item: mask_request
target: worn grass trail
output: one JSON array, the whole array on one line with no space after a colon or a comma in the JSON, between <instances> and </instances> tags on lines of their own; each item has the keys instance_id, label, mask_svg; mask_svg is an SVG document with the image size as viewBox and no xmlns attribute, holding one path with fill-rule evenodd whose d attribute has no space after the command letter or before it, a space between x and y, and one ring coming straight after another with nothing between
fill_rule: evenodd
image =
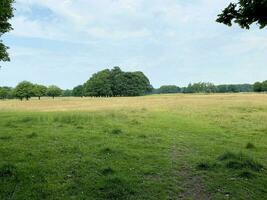
<instances>
[{"instance_id":1,"label":"worn grass trail","mask_svg":"<svg viewBox=\"0 0 267 200\"><path fill-rule=\"evenodd\" d=\"M122 98L119 104L120 98L99 100L101 102L93 109L84 109L80 111L72 111L80 103L84 106L88 103L86 99L66 99L53 101L49 100L24 102L0 102L0 109L0 187L0 199L260 199L267 194L267 175L266 171L267 163L267 95L167 95L135 98ZM62 112L63 108L59 101L66 105L67 111ZM93 104L97 105L97 99L93 99ZM20 107L19 111L15 111L14 107ZM22 109L27 105L27 110ZM130 105L126 105L127 100Z\"/></svg>"}]
</instances>

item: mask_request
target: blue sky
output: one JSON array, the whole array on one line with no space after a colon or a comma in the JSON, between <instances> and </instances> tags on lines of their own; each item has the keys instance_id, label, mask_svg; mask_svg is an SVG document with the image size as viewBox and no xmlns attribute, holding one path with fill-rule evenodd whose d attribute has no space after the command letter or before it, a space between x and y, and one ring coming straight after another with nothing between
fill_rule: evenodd
<instances>
[{"instance_id":1,"label":"blue sky","mask_svg":"<svg viewBox=\"0 0 267 200\"><path fill-rule=\"evenodd\" d=\"M173 84L184 86L191 82L208 81L216 84L227 83L250 83L267 79L267 45L266 28L261 30L255 26L250 30L243 30L236 26L230 28L215 22L216 16L225 6L229 4L230 0L111 0L16 0L15 8L16 8L15 16L12 20L14 30L4 36L3 40L10 48L9 52L12 60L10 63L1 63L2 67L0 71L0 85L14 86L22 80L26 80L47 85L55 84L63 88L71 88L86 81L94 73L103 69L118 66L127 71L134 71L141 70L149 77L154 87L166 84Z\"/></svg>"}]
</instances>

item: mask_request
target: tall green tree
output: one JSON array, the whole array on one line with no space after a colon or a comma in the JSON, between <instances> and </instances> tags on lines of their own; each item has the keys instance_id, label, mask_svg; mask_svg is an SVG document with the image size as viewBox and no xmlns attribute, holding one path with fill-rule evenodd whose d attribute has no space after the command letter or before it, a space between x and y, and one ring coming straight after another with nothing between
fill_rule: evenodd
<instances>
[{"instance_id":1,"label":"tall green tree","mask_svg":"<svg viewBox=\"0 0 267 200\"><path fill-rule=\"evenodd\" d=\"M67 89L62 92L62 96L66 97L70 97L73 96L73 91L69 89Z\"/></svg>"},{"instance_id":2,"label":"tall green tree","mask_svg":"<svg viewBox=\"0 0 267 200\"><path fill-rule=\"evenodd\" d=\"M35 84L33 87L33 93L36 98L37 96L40 101L41 97L46 96L47 92L47 87L43 85Z\"/></svg>"},{"instance_id":3,"label":"tall green tree","mask_svg":"<svg viewBox=\"0 0 267 200\"><path fill-rule=\"evenodd\" d=\"M211 83L199 82L200 83L196 83L192 84L190 83L187 88L186 88L184 92L187 93L213 93L217 91L217 89L215 85Z\"/></svg>"},{"instance_id":4,"label":"tall green tree","mask_svg":"<svg viewBox=\"0 0 267 200\"><path fill-rule=\"evenodd\" d=\"M240 27L243 28L249 29L250 27L253 23L257 23L258 24L260 28L264 28L267 24L267 0L238 0L238 2L236 3L231 3L223 10L221 14L218 15L217 22L222 23L226 25L231 26L233 22L239 24Z\"/></svg>"},{"instance_id":5,"label":"tall green tree","mask_svg":"<svg viewBox=\"0 0 267 200\"><path fill-rule=\"evenodd\" d=\"M255 84L254 82L253 88L255 92L261 92L262 90L262 83L260 82L256 82Z\"/></svg>"},{"instance_id":6,"label":"tall green tree","mask_svg":"<svg viewBox=\"0 0 267 200\"><path fill-rule=\"evenodd\" d=\"M112 70L106 69L95 74L85 83L84 87L84 91L86 96L102 96L106 97L115 96L138 96L146 94L152 90L152 86L151 86L148 78L141 72L124 72L118 67L114 67Z\"/></svg>"},{"instance_id":7,"label":"tall green tree","mask_svg":"<svg viewBox=\"0 0 267 200\"><path fill-rule=\"evenodd\" d=\"M31 82L25 81L23 81L18 84L14 90L14 95L21 100L23 100L25 98L27 100L33 96L34 96L34 94L33 90L34 86Z\"/></svg>"},{"instance_id":8,"label":"tall green tree","mask_svg":"<svg viewBox=\"0 0 267 200\"><path fill-rule=\"evenodd\" d=\"M2 40L1 39L2 35L12 30L12 27L9 21L13 16L13 10L12 3L15 1L13 0L0 0L0 61L10 61L10 59L7 51L8 47L4 45Z\"/></svg>"},{"instance_id":9,"label":"tall green tree","mask_svg":"<svg viewBox=\"0 0 267 200\"><path fill-rule=\"evenodd\" d=\"M54 85L52 85L48 87L47 90L47 94L48 96L53 98L54 100L54 98L59 96L62 95L62 90L58 87Z\"/></svg>"},{"instance_id":10,"label":"tall green tree","mask_svg":"<svg viewBox=\"0 0 267 200\"><path fill-rule=\"evenodd\" d=\"M0 99L5 99L12 98L12 88L8 87L0 87Z\"/></svg>"},{"instance_id":11,"label":"tall green tree","mask_svg":"<svg viewBox=\"0 0 267 200\"><path fill-rule=\"evenodd\" d=\"M84 86L83 85L79 85L75 87L74 86L72 93L73 96L78 97L83 97L84 95Z\"/></svg>"},{"instance_id":12,"label":"tall green tree","mask_svg":"<svg viewBox=\"0 0 267 200\"><path fill-rule=\"evenodd\" d=\"M109 69L105 69L93 75L85 84L84 91L86 96L104 97L108 97L113 96L111 79L110 78L111 73Z\"/></svg>"}]
</instances>

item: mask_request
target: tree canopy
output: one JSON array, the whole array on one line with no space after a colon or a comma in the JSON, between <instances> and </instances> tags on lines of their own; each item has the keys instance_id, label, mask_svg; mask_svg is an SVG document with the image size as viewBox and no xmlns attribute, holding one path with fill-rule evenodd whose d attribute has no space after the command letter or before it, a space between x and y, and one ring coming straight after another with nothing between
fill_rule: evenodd
<instances>
[{"instance_id":1,"label":"tree canopy","mask_svg":"<svg viewBox=\"0 0 267 200\"><path fill-rule=\"evenodd\" d=\"M79 85L75 87L74 87L72 91L72 95L76 97L83 97L84 95L84 89L83 85Z\"/></svg>"},{"instance_id":2,"label":"tree canopy","mask_svg":"<svg viewBox=\"0 0 267 200\"><path fill-rule=\"evenodd\" d=\"M255 92L267 92L267 79L266 81L260 82L258 82L254 83L253 87Z\"/></svg>"},{"instance_id":3,"label":"tree canopy","mask_svg":"<svg viewBox=\"0 0 267 200\"><path fill-rule=\"evenodd\" d=\"M118 67L114 67L112 70L106 69L99 72L93 75L84 85L84 92L85 96L107 97L116 96L138 96L143 95L151 91L151 86L148 78L141 72L124 72Z\"/></svg>"},{"instance_id":4,"label":"tree canopy","mask_svg":"<svg viewBox=\"0 0 267 200\"><path fill-rule=\"evenodd\" d=\"M62 94L62 90L58 87L54 85L52 85L48 87L47 90L47 94L48 96L53 98L54 100L54 97L57 97L61 95Z\"/></svg>"},{"instance_id":5,"label":"tree canopy","mask_svg":"<svg viewBox=\"0 0 267 200\"><path fill-rule=\"evenodd\" d=\"M222 12L222 13L218 15L217 22L225 24L229 26L231 26L233 22L239 24L240 27L243 28L249 29L250 27L253 23L257 23L258 24L260 28L264 28L267 24L267 0L240 0L236 3L230 3Z\"/></svg>"},{"instance_id":6,"label":"tree canopy","mask_svg":"<svg viewBox=\"0 0 267 200\"><path fill-rule=\"evenodd\" d=\"M25 98L27 100L33 96L34 96L33 88L34 86L31 82L25 81L21 82L16 86L16 87L14 91L14 95L18 98L22 100Z\"/></svg>"},{"instance_id":7,"label":"tree canopy","mask_svg":"<svg viewBox=\"0 0 267 200\"><path fill-rule=\"evenodd\" d=\"M46 95L47 93L47 87L42 85L36 84L33 86L33 95L39 98L40 101L40 98Z\"/></svg>"},{"instance_id":8,"label":"tree canopy","mask_svg":"<svg viewBox=\"0 0 267 200\"><path fill-rule=\"evenodd\" d=\"M10 61L10 59L7 51L8 47L4 45L2 40L1 39L2 35L11 30L12 30L12 27L10 23L9 22L9 18L10 20L13 16L13 11L12 2L13 4L14 0L0 0L0 61Z\"/></svg>"},{"instance_id":9,"label":"tree canopy","mask_svg":"<svg viewBox=\"0 0 267 200\"><path fill-rule=\"evenodd\" d=\"M176 93L182 92L181 91L181 90L178 86L174 85L164 85L159 88L154 90L154 93L161 94Z\"/></svg>"},{"instance_id":10,"label":"tree canopy","mask_svg":"<svg viewBox=\"0 0 267 200\"><path fill-rule=\"evenodd\" d=\"M10 87L0 87L0 99L9 99L13 98L13 89Z\"/></svg>"}]
</instances>

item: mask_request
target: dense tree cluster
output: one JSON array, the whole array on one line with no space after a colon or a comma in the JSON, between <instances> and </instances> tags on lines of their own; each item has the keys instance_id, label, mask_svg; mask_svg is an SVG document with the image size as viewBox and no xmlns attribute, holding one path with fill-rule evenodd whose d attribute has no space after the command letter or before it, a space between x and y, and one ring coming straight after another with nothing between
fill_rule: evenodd
<instances>
[{"instance_id":1,"label":"dense tree cluster","mask_svg":"<svg viewBox=\"0 0 267 200\"><path fill-rule=\"evenodd\" d=\"M254 83L253 88L255 92L267 92L267 79L266 81L260 82L258 82Z\"/></svg>"},{"instance_id":2,"label":"dense tree cluster","mask_svg":"<svg viewBox=\"0 0 267 200\"><path fill-rule=\"evenodd\" d=\"M211 83L200 82L198 83L191 84L191 83L185 88L183 90L184 93L212 93L216 92L216 87L215 85Z\"/></svg>"},{"instance_id":3,"label":"dense tree cluster","mask_svg":"<svg viewBox=\"0 0 267 200\"><path fill-rule=\"evenodd\" d=\"M166 94L175 93L179 93L181 92L181 88L177 87L179 86L173 85L164 85L160 87L161 88L155 89L153 91L153 93L156 94Z\"/></svg>"},{"instance_id":4,"label":"dense tree cluster","mask_svg":"<svg viewBox=\"0 0 267 200\"><path fill-rule=\"evenodd\" d=\"M141 72L124 72L118 67L114 67L112 70L106 69L99 72L93 75L83 86L83 92L84 96L104 97L119 96L140 96L148 93L152 91L152 86L151 86L148 78ZM80 88L75 88L76 90L80 91ZM77 94L81 94L79 91Z\"/></svg>"},{"instance_id":5,"label":"dense tree cluster","mask_svg":"<svg viewBox=\"0 0 267 200\"><path fill-rule=\"evenodd\" d=\"M250 27L253 23L257 23L260 27L260 28L264 28L267 24L267 0L238 0L238 2L236 3L231 3L223 10L221 14L218 15L218 17L217 22L225 24L229 26L231 26L233 22L239 24L241 28L244 28L249 29Z\"/></svg>"},{"instance_id":6,"label":"dense tree cluster","mask_svg":"<svg viewBox=\"0 0 267 200\"><path fill-rule=\"evenodd\" d=\"M14 97L13 89L10 87L0 87L0 99L13 99Z\"/></svg>"},{"instance_id":7,"label":"dense tree cluster","mask_svg":"<svg viewBox=\"0 0 267 200\"><path fill-rule=\"evenodd\" d=\"M75 87L74 87L72 91L72 96L79 97L83 97L84 95L84 89L83 85L79 85Z\"/></svg>"},{"instance_id":8,"label":"dense tree cluster","mask_svg":"<svg viewBox=\"0 0 267 200\"><path fill-rule=\"evenodd\" d=\"M253 85L249 84L231 84L227 85L220 85L216 86L216 91L219 93L226 93L233 92L231 93L246 92L253 92Z\"/></svg>"}]
</instances>

